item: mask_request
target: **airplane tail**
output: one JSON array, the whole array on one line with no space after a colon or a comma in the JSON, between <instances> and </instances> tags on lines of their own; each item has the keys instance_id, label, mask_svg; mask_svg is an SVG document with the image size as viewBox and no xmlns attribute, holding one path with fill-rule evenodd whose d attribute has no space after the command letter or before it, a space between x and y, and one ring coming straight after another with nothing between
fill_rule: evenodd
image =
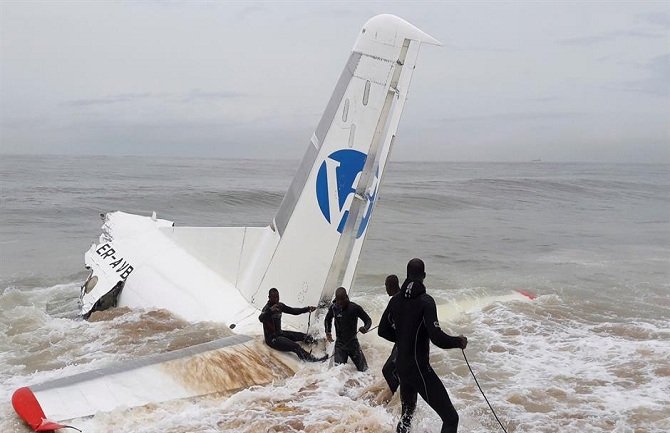
<instances>
[{"instance_id":1,"label":"airplane tail","mask_svg":"<svg viewBox=\"0 0 670 433\"><path fill-rule=\"evenodd\" d=\"M278 287L283 303L294 306L329 304L337 286L351 287L357 263L392 148L421 44L440 44L436 40L400 18L390 15L380 15L368 20L361 31L294 178L272 222L268 227L250 228L212 228L176 227L169 221L119 213L107 214L100 245L94 245L84 258L93 272L82 288L82 314L87 315L97 307L116 304L138 307L165 308L189 320L214 320L237 324L245 320L254 322L257 309L264 305L269 288Z\"/></svg>"},{"instance_id":2,"label":"airplane tail","mask_svg":"<svg viewBox=\"0 0 670 433\"><path fill-rule=\"evenodd\" d=\"M336 288L340 286L350 288L357 263L393 144L421 44L440 44L436 40L405 21L392 15L379 15L366 22L361 31L294 178L272 223L272 228L281 238L259 282L239 289L257 305L270 287L291 289L282 298L288 303L329 303Z\"/></svg>"}]
</instances>

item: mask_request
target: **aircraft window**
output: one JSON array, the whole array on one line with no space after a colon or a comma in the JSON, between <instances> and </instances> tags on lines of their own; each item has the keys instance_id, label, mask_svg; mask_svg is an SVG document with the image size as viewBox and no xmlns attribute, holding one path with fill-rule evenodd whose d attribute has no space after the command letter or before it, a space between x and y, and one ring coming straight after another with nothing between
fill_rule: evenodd
<instances>
[{"instance_id":1,"label":"aircraft window","mask_svg":"<svg viewBox=\"0 0 670 433\"><path fill-rule=\"evenodd\" d=\"M345 122L347 121L349 108L349 99L347 98L344 103L344 105L342 115L342 121Z\"/></svg>"},{"instance_id":2,"label":"aircraft window","mask_svg":"<svg viewBox=\"0 0 670 433\"><path fill-rule=\"evenodd\" d=\"M98 277L97 276L93 276L89 279L88 279L84 285L85 293L87 294L91 292L91 291L96 285L98 281Z\"/></svg>"},{"instance_id":3,"label":"aircraft window","mask_svg":"<svg viewBox=\"0 0 670 433\"><path fill-rule=\"evenodd\" d=\"M368 79L365 84L363 99L363 105L365 106L368 104L370 88L371 87L371 83Z\"/></svg>"},{"instance_id":4,"label":"aircraft window","mask_svg":"<svg viewBox=\"0 0 670 433\"><path fill-rule=\"evenodd\" d=\"M350 132L349 136L348 143L349 148L352 148L354 144L354 142L356 126L355 124L352 124L350 128Z\"/></svg>"}]
</instances>

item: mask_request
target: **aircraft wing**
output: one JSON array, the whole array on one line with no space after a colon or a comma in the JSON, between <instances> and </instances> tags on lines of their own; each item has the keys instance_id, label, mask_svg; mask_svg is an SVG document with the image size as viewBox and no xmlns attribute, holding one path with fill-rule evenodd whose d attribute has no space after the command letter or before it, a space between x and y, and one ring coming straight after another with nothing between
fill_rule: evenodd
<instances>
[{"instance_id":1,"label":"aircraft wing","mask_svg":"<svg viewBox=\"0 0 670 433\"><path fill-rule=\"evenodd\" d=\"M13 395L12 402L16 412L37 432L41 425L48 430L55 428L49 422L61 422L122 408L136 407L148 404L212 394L229 394L256 384L263 384L292 375L297 370L299 363L296 359L270 349L259 341L244 335L234 335L213 341L177 350L112 364L106 367L47 382L18 389Z\"/></svg>"}]
</instances>

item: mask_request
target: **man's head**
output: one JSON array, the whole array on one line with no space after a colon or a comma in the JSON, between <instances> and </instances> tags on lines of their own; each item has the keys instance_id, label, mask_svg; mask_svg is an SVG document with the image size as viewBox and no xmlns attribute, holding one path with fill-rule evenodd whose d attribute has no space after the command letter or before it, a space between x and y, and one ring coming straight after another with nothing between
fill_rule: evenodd
<instances>
[{"instance_id":1,"label":"man's head","mask_svg":"<svg viewBox=\"0 0 670 433\"><path fill-rule=\"evenodd\" d=\"M385 283L385 285L386 291L389 296L393 296L399 292L400 291L399 282L397 275L393 274L386 276Z\"/></svg>"},{"instance_id":2,"label":"man's head","mask_svg":"<svg viewBox=\"0 0 670 433\"><path fill-rule=\"evenodd\" d=\"M342 308L346 308L346 307L349 303L349 299L345 288L344 287L340 287L336 289L335 296L335 303Z\"/></svg>"},{"instance_id":3,"label":"man's head","mask_svg":"<svg viewBox=\"0 0 670 433\"><path fill-rule=\"evenodd\" d=\"M424 263L421 259L417 258L413 258L408 262L407 267L407 278L411 280L418 281L423 281L426 275L425 272L425 267Z\"/></svg>"},{"instance_id":4,"label":"man's head","mask_svg":"<svg viewBox=\"0 0 670 433\"><path fill-rule=\"evenodd\" d=\"M279 293L277 289L275 288L271 288L268 293L268 298L269 302L273 305L278 303L279 301Z\"/></svg>"}]
</instances>

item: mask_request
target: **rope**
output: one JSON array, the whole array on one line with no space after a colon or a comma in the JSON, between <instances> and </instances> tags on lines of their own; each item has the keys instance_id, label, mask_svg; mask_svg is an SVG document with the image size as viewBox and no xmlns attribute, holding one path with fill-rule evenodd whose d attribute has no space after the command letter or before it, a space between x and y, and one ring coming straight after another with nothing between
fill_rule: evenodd
<instances>
[{"instance_id":1,"label":"rope","mask_svg":"<svg viewBox=\"0 0 670 433\"><path fill-rule=\"evenodd\" d=\"M309 329L311 325L311 315L312 311L309 311L308 319L308 323L307 328L305 334L307 336L309 336ZM313 344L310 344L309 354L311 355L312 353L313 348Z\"/></svg>"},{"instance_id":2,"label":"rope","mask_svg":"<svg viewBox=\"0 0 670 433\"><path fill-rule=\"evenodd\" d=\"M359 331L357 330L354 335L353 337L352 337L343 344L346 345L348 344L356 338ZM372 327L368 330L365 332L368 333L377 328L378 328L379 325L375 325L377 326ZM334 355L335 347L333 344L333 348L332 351L330 355L331 359L331 361Z\"/></svg>"},{"instance_id":3,"label":"rope","mask_svg":"<svg viewBox=\"0 0 670 433\"><path fill-rule=\"evenodd\" d=\"M354 335L354 336L347 340L344 344L345 345L346 345L352 341L353 341L353 339L357 338L359 331L357 330ZM368 330L365 332L368 333L373 330L377 328L378 328L379 325L375 325L377 326L372 327Z\"/></svg>"},{"instance_id":4,"label":"rope","mask_svg":"<svg viewBox=\"0 0 670 433\"><path fill-rule=\"evenodd\" d=\"M254 311L252 311L244 317L237 322L245 320L257 312L255 309ZM230 330L231 329L236 329L234 328L238 325L235 323L233 323L229 325Z\"/></svg>"},{"instance_id":5,"label":"rope","mask_svg":"<svg viewBox=\"0 0 670 433\"><path fill-rule=\"evenodd\" d=\"M471 373L473 378L486 402L491 410L492 413L504 432L507 433L506 429L505 428L499 419L490 403L489 402L480 385L471 367L465 354L464 349L462 349L463 356L466 363Z\"/></svg>"}]
</instances>

